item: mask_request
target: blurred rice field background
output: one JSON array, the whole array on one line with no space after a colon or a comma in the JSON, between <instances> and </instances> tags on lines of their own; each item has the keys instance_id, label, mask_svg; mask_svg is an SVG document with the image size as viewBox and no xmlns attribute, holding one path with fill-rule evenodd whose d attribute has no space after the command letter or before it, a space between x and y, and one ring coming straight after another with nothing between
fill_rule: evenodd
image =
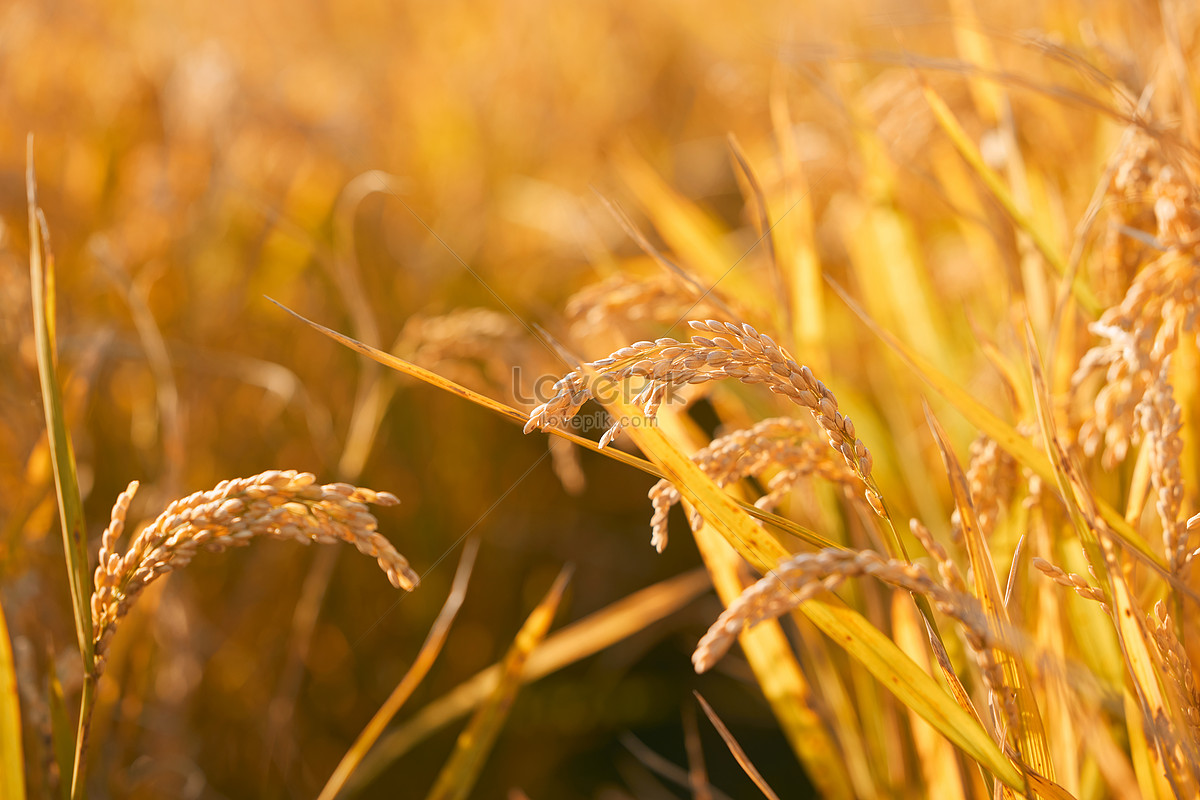
<instances>
[{"instance_id":1,"label":"blurred rice field background","mask_svg":"<svg viewBox=\"0 0 1200 800\"><path fill-rule=\"evenodd\" d=\"M558 448L473 404L387 371L297 322L267 299L528 412L577 358L597 359L637 339L687 335L679 321L688 305L649 291L665 273L613 216L608 201L694 277L722 303L790 348L835 390L873 449L876 474L897 520L918 516L947 541L953 499L920 406L925 393L962 458L977 431L902 366L820 276L832 277L876 319L993 409L1009 409L1011 378L995 365L1022 363L1018 299L1039 332L1054 329L1061 282L940 126L921 85L940 97L1066 264L1074 246L1099 253L1105 232L1075 234L1137 107L1185 148L1196 141L1197 10L1183 2L762 2L500 2L7 0L0 10L0 591L21 684L30 797L57 795L45 681L56 674L73 716L82 679L38 381L31 310L25 187L27 134L57 269L59 363L93 556L114 500L132 479L142 482L130 519L149 521L174 499L237 476L287 468L396 494L399 506L378 509L380 528L423 578L407 595L347 548L264 542L224 555L206 555L148 591L114 638L99 685L86 774L94 797L295 798L314 796L412 661L448 592L465 534L482 540L465 604L439 659L394 726L502 658L521 624L567 562L575 566L554 630L703 565L682 512L673 512L671 546L660 556L648 545L652 477L592 453ZM693 674L690 653L723 605L695 576L671 613L625 612L632 635L522 688L472 797L554 798L699 797L656 770L655 754L687 776L687 739L698 737L712 785L734 798L756 792L692 699L701 690L780 797L810 797L813 790L743 658L735 653L706 675ZM457 720L375 767L361 797L423 797L453 748ZM771 394L738 387L699 396L679 423L699 437L795 409ZM861 534L832 494L817 492L783 510L834 540ZM870 752L893 796L926 796L913 751ZM1082 267L1096 311L1121 301L1130 276L1096 257ZM1073 331L1049 377L1062 386L1088 344L1086 327ZM880 742L908 719L892 710L866 738ZM1083 778L1078 798L1107 796L1106 784ZM765 213L775 253L761 239ZM1195 366L1193 341L1179 358Z\"/></svg>"}]
</instances>

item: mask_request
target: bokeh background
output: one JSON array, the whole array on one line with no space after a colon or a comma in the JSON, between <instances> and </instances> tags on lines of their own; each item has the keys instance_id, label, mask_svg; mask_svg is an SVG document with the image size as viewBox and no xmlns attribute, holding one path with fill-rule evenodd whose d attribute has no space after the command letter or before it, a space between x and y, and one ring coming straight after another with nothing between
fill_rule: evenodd
<instances>
[{"instance_id":1,"label":"bokeh background","mask_svg":"<svg viewBox=\"0 0 1200 800\"><path fill-rule=\"evenodd\" d=\"M885 194L904 215L942 296L951 302L980 294L967 258L1015 260L1015 241L988 202L968 202L974 236L946 221L958 208L931 185L929 149L948 154L898 53L966 60L971 51L956 34L970 7L936 2L442 2L242 0L238 2L8 0L0 6L0 593L27 675L58 671L70 699L80 680L32 345L24 182L28 133L58 269L61 360L91 534L99 536L115 496L132 478L143 482L132 516L148 520L177 496L270 468L300 469L398 494L403 504L380 512L381 528L425 578L418 592L399 598L367 558L267 542L198 560L149 596L118 633L92 739L91 777L97 797L312 797L411 661L445 596L465 532L483 540L467 603L432 674L409 704L415 710L497 660L564 562L576 567L560 625L700 564L679 516L671 547L660 557L647 545L651 478L593 455L578 456L586 487L548 457L546 440L435 389L390 377L288 317L265 298L374 345L391 348L511 403L509 364L536 375L566 371L526 328L536 321L579 356L599 357L621 343L666 332L644 320L575 338L565 312L571 294L604 277L657 271L599 200L612 198L649 232L646 208L677 201L735 264L723 289L753 309L770 273L725 137L737 136L770 193L801 168L810 236L827 272L845 277L862 205ZM629 754L628 732L676 764L685 764L683 710L700 687L779 791L802 797L807 783L744 666L735 656L714 675L694 677L687 656L720 607L709 593L665 621L523 690L474 796L491 799L519 786L533 798L683 797ZM1059 2L991 9L967 26L1035 84L1098 92L1080 71L1038 52L1038 40L1066 45L1135 90L1146 79L1157 5ZM1119 127L1070 99L1029 91L1015 95L1027 157L1058 182L1032 189L1067 222L1079 217ZM451 748L454 726L394 763L363 796L422 796ZM752 790L707 724L701 726L714 784L736 797ZM848 382L871 371L848 324L835 353L814 353ZM955 68L928 73L955 108L973 101ZM437 326L428 319L476 306L494 315ZM892 185L873 186L877 158L891 159ZM779 313L761 306L755 323L769 329ZM386 400L377 415L363 406L372 391ZM702 406L693 415L710 430L717 418Z\"/></svg>"}]
</instances>

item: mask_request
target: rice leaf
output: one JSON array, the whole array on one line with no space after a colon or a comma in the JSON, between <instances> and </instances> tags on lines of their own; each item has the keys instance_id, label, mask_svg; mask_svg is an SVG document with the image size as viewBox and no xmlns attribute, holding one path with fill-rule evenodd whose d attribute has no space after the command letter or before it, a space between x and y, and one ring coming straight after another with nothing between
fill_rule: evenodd
<instances>
[{"instance_id":1,"label":"rice leaf","mask_svg":"<svg viewBox=\"0 0 1200 800\"><path fill-rule=\"evenodd\" d=\"M1123 708L1126 718L1132 764L1139 789L1139 797L1143 800L1168 800L1172 795L1165 783L1153 743L1147 741L1146 732L1144 728L1140 703L1134 692L1126 687L1123 693Z\"/></svg>"},{"instance_id":2,"label":"rice leaf","mask_svg":"<svg viewBox=\"0 0 1200 800\"><path fill-rule=\"evenodd\" d=\"M786 298L787 294L786 280L781 267L774 229L765 193L762 184L735 134L731 132L727 134L727 140L740 182L744 184L742 194L753 201L753 208L756 217L759 239L766 251L773 292L777 298ZM793 311L790 303L782 302L778 304L776 329L790 332L794 331Z\"/></svg>"},{"instance_id":3,"label":"rice leaf","mask_svg":"<svg viewBox=\"0 0 1200 800\"><path fill-rule=\"evenodd\" d=\"M815 244L812 196L806 167L796 144L793 121L784 80L778 78L772 81L770 104L773 131L786 177L779 195L768 199L771 219L775 220L774 234L780 267L789 291L779 300L788 306L793 325L789 332L793 351L804 353L806 361L816 374L828 374L830 369L826 320L820 262Z\"/></svg>"},{"instance_id":4,"label":"rice leaf","mask_svg":"<svg viewBox=\"0 0 1200 800\"><path fill-rule=\"evenodd\" d=\"M498 683L488 700L480 707L458 738L454 751L444 765L428 796L428 800L464 800L470 793L497 738L522 682L522 672L531 652L540 644L548 631L563 595L572 570L568 567L561 571L547 594L524 623L502 664Z\"/></svg>"},{"instance_id":5,"label":"rice leaf","mask_svg":"<svg viewBox=\"0 0 1200 800\"><path fill-rule=\"evenodd\" d=\"M865 304L885 323L922 352L934 354L941 363L954 363L952 347L961 340L948 331L946 315L937 312L938 304L927 266L921 261L922 253L913 224L889 205L891 198L882 198L846 221L846 238L849 252Z\"/></svg>"},{"instance_id":6,"label":"rice leaf","mask_svg":"<svg viewBox=\"0 0 1200 800\"><path fill-rule=\"evenodd\" d=\"M1187 727L1175 703L1171 702L1162 682L1162 675L1145 630L1145 614L1139 606L1136 595L1127 580L1108 527L1100 519L1094 496L1079 470L1071 461L1058 436L1032 330L1027 324L1025 331L1039 420L1044 439L1074 518L1083 522L1078 526L1088 552L1099 552L1111 598L1111 612L1125 659L1127 673L1134 689L1147 740L1152 743L1159 760L1152 771L1165 773L1176 794L1191 795L1195 794L1194 766L1190 766L1186 748L1178 737Z\"/></svg>"},{"instance_id":7,"label":"rice leaf","mask_svg":"<svg viewBox=\"0 0 1200 800\"><path fill-rule=\"evenodd\" d=\"M276 301L270 300L278 307L305 324L335 341L396 371L472 402L523 426L527 421L527 416L522 412L503 403L469 389L426 369L309 320ZM659 478L666 477L653 463L615 448L602 448L594 441L555 426L546 432ZM739 506L749 514L818 547L839 546L833 542L803 526L776 514L759 509L751 504L738 502Z\"/></svg>"},{"instance_id":8,"label":"rice leaf","mask_svg":"<svg viewBox=\"0 0 1200 800\"><path fill-rule=\"evenodd\" d=\"M28 162L26 184L30 242L30 268L37 361L60 515L69 581L75 617L77 642L87 672L93 669L92 621L89 603L92 589L87 549L86 532L74 455L64 414L60 380L57 374L54 259L49 248L47 227L37 203L37 190L33 162L33 139L30 135L27 145Z\"/></svg>"},{"instance_id":9,"label":"rice leaf","mask_svg":"<svg viewBox=\"0 0 1200 800\"><path fill-rule=\"evenodd\" d=\"M828 281L843 300L874 333L900 355L918 375L980 431L994 440L1024 466L1049 482L1056 482L1055 470L1048 458L1012 426L1005 422L975 399L957 382L937 369L928 359L918 353L877 323L835 282ZM1122 545L1179 589L1195 597L1195 593L1171 576L1164 566L1161 556L1157 555L1134 530L1118 511L1097 496L1096 503L1098 513Z\"/></svg>"},{"instance_id":10,"label":"rice leaf","mask_svg":"<svg viewBox=\"0 0 1200 800\"><path fill-rule=\"evenodd\" d=\"M966 800L964 777L960 771L957 755L945 738L939 735L917 715L909 711L908 715L912 731L912 740L927 794L948 800ZM901 595L895 594L891 604L891 619L894 638L898 645L926 670L930 669L929 658L926 650L927 638L923 619ZM972 774L979 775L975 770L971 770Z\"/></svg>"},{"instance_id":11,"label":"rice leaf","mask_svg":"<svg viewBox=\"0 0 1200 800\"><path fill-rule=\"evenodd\" d=\"M817 711L808 680L801 670L781 624L776 620L767 620L739 634L739 641L757 681L784 733L813 784L825 799L856 797L855 784L859 787L858 796L875 797L875 788L866 765L852 756L862 753L861 746L844 755L827 731L825 722ZM706 525L695 531L696 542L723 604L727 606L745 589L739 574L741 559L718 533ZM857 784L852 783L850 773L851 767L857 767L860 776Z\"/></svg>"},{"instance_id":12,"label":"rice leaf","mask_svg":"<svg viewBox=\"0 0 1200 800\"><path fill-rule=\"evenodd\" d=\"M955 505L959 513L962 532L974 578L974 594L980 599L991 626L1002 636L1012 626L989 548L974 513L967 478L948 440L945 432L926 403L925 408L926 419L934 435L946 469ZM1030 677L1021 663L1004 652L996 651L995 656L1003 668L1007 686L1014 692L1019 712L1019 730L1015 732L1019 742L1019 750L1032 768L1049 779L1053 779L1054 771L1036 698L1032 694Z\"/></svg>"},{"instance_id":13,"label":"rice leaf","mask_svg":"<svg viewBox=\"0 0 1200 800\"><path fill-rule=\"evenodd\" d=\"M85 523L73 449L66 423L57 363L54 259L49 247L48 227L37 203L36 180L33 163L33 138L31 134L27 141L27 163L26 186L29 223L31 288L38 369L59 510L78 646L85 672L70 795L77 798L84 796L82 772L95 687L95 662L91 610L92 578L88 558Z\"/></svg>"},{"instance_id":14,"label":"rice leaf","mask_svg":"<svg viewBox=\"0 0 1200 800\"><path fill-rule=\"evenodd\" d=\"M0 606L0 800L24 800L26 793L20 707L13 652L3 610Z\"/></svg>"}]
</instances>

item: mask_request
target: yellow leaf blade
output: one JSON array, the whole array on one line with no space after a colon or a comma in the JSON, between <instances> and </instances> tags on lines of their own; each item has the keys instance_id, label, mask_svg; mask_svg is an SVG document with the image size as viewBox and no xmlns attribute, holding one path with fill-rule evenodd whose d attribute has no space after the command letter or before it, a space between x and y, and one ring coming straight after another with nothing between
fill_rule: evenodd
<instances>
[{"instance_id":1,"label":"yellow leaf blade","mask_svg":"<svg viewBox=\"0 0 1200 800\"><path fill-rule=\"evenodd\" d=\"M26 794L20 710L13 654L4 614L0 607L0 800L24 800Z\"/></svg>"}]
</instances>

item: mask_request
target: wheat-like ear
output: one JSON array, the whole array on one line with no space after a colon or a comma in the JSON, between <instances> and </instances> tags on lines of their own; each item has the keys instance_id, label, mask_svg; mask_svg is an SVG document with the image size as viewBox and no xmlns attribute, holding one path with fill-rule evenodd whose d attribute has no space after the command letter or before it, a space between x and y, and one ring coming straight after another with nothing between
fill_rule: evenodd
<instances>
[{"instance_id":1,"label":"wheat-like ear","mask_svg":"<svg viewBox=\"0 0 1200 800\"><path fill-rule=\"evenodd\" d=\"M530 340L527 331L515 317L483 308L461 308L436 316L414 315L408 318L392 350L397 355L458 382L472 387L515 389L511 384L512 365L529 363Z\"/></svg>"},{"instance_id":2,"label":"wheat-like ear","mask_svg":"<svg viewBox=\"0 0 1200 800\"><path fill-rule=\"evenodd\" d=\"M648 323L671 325L685 316L721 316L720 311L694 288L674 275L666 274L645 278L636 278L620 273L584 287L569 298L565 307L565 314L574 340L584 342L596 336L618 330L619 323Z\"/></svg>"},{"instance_id":3,"label":"wheat-like ear","mask_svg":"<svg viewBox=\"0 0 1200 800\"><path fill-rule=\"evenodd\" d=\"M1144 433L1149 454L1150 475L1156 498L1156 508L1162 524L1162 534L1167 567L1172 573L1182 574L1192 557L1188 550L1189 534L1182 512L1184 490L1181 462L1183 448L1181 411L1174 398L1173 390L1168 378L1170 359L1168 358L1137 409L1138 420Z\"/></svg>"},{"instance_id":4,"label":"wheat-like ear","mask_svg":"<svg viewBox=\"0 0 1200 800\"><path fill-rule=\"evenodd\" d=\"M910 530L916 538L934 560L936 564L944 585L953 591L965 594L969 593L966 582L961 572L946 550L933 536L926 526L917 519L912 517L909 524Z\"/></svg>"},{"instance_id":5,"label":"wheat-like ear","mask_svg":"<svg viewBox=\"0 0 1200 800\"><path fill-rule=\"evenodd\" d=\"M873 461L869 450L857 436L852 421L840 413L836 397L807 367L799 364L786 350L748 324L739 325L712 319L687 323L699 334L686 343L670 338L638 342L588 365L589 370L615 382L638 376L649 381L632 402L653 418L670 390L691 384L730 379L749 384L763 384L808 410L826 434L829 442L856 475L869 485ZM567 425L592 394L582 371L568 373L555 384L555 396L532 411L524 431ZM620 432L623 423L619 420L602 436L601 445L608 444ZM871 488L866 492L873 509L882 510L882 502Z\"/></svg>"},{"instance_id":6,"label":"wheat-like ear","mask_svg":"<svg viewBox=\"0 0 1200 800\"><path fill-rule=\"evenodd\" d=\"M813 437L811 423L791 418L772 418L718 437L691 457L719 486L725 487L747 477L757 477L770 470L777 470L767 484L767 494L757 500L755 505L765 510L773 510L790 490L812 475L846 487L860 487L861 483L856 475L821 442ZM681 500L680 491L668 480L662 479L648 492L654 509L652 521L652 544L660 554L665 549L668 537L667 524L670 509ZM703 518L694 512L689 521L694 531L703 525Z\"/></svg>"},{"instance_id":7,"label":"wheat-like ear","mask_svg":"<svg viewBox=\"0 0 1200 800\"><path fill-rule=\"evenodd\" d=\"M1090 326L1091 331L1108 341L1091 349L1083 358L1073 378L1073 384L1077 386L1090 375L1103 371L1104 384L1096 396L1092 418L1080 425L1079 440L1089 455L1104 445L1103 465L1110 469L1125 456L1130 445L1137 439L1136 410L1160 372L1167 356L1176 350L1180 333L1195 334L1200 306L1200 263L1190 250L1171 249L1141 271L1121 303L1105 312L1099 321Z\"/></svg>"},{"instance_id":8,"label":"wheat-like ear","mask_svg":"<svg viewBox=\"0 0 1200 800\"><path fill-rule=\"evenodd\" d=\"M995 649L1007 649L1012 646L992 631L980 602L973 596L954 591L942 585L922 565L888 558L870 550L857 551L827 548L816 552L801 554L780 563L775 569L742 592L717 619L698 643L692 657L696 672L706 672L727 652L742 631L764 620L779 617L822 592L834 590L848 579L867 575L899 588L927 597L935 608L960 624L966 641L973 651L985 685L998 700L1010 725L1015 723L1016 710L1012 693L1006 686L1003 669L995 657Z\"/></svg>"},{"instance_id":9,"label":"wheat-like ear","mask_svg":"<svg viewBox=\"0 0 1200 800\"><path fill-rule=\"evenodd\" d=\"M1193 760L1200 760L1200 698L1190 660L1176 631L1174 623L1162 601L1157 601L1153 613L1147 615L1149 628L1164 666L1165 676L1170 680L1187 721L1189 740L1187 747Z\"/></svg>"},{"instance_id":10,"label":"wheat-like ear","mask_svg":"<svg viewBox=\"0 0 1200 800\"><path fill-rule=\"evenodd\" d=\"M171 503L155 521L135 536L123 556L115 548L124 528L129 505L138 486L135 480L118 498L102 541L91 604L98 673L102 668L104 652L120 621L142 591L159 576L187 565L199 550L221 551L229 547L244 545L257 536L270 536L304 543L345 541L376 560L395 587L413 590L420 580L405 558L376 530L377 522L366 504L389 506L400 502L394 495L341 483L317 485L313 474L272 470L248 478L223 481L210 491L196 493Z\"/></svg>"},{"instance_id":11,"label":"wheat-like ear","mask_svg":"<svg viewBox=\"0 0 1200 800\"><path fill-rule=\"evenodd\" d=\"M1061 586L1072 589L1081 597L1098 602L1107 613L1108 608L1106 599L1103 590L1090 584L1086 578L1076 573L1071 573L1039 556L1032 559L1033 566L1049 578Z\"/></svg>"},{"instance_id":12,"label":"wheat-like ear","mask_svg":"<svg viewBox=\"0 0 1200 800\"><path fill-rule=\"evenodd\" d=\"M985 435L981 435L970 444L969 461L966 472L972 504L981 533L986 539L994 528L1001 512L1011 501L1016 488L1019 475L1016 460L993 439ZM951 516L955 534L955 541L959 541L961 536L961 524L959 520L959 513L956 509Z\"/></svg>"},{"instance_id":13,"label":"wheat-like ear","mask_svg":"<svg viewBox=\"0 0 1200 800\"><path fill-rule=\"evenodd\" d=\"M1131 284L1138 268L1150 258L1151 248L1148 243L1130 234L1131 230L1149 234L1156 229L1156 218L1153 206L1148 200L1155 177L1162 168L1162 154L1153 138L1132 126L1127 128L1123 143L1110 162L1110 178L1104 193L1109 209L1108 222L1104 232L1100 254L1093 269L1099 296L1106 302L1117 302Z\"/></svg>"},{"instance_id":14,"label":"wheat-like ear","mask_svg":"<svg viewBox=\"0 0 1200 800\"><path fill-rule=\"evenodd\" d=\"M1200 266L1195 253L1200 237L1200 192L1188 172L1167 162L1156 143L1137 136L1116 164L1109 193L1118 201L1114 223L1110 228L1105 253L1111 295L1119 283L1124 296L1119 303L1107 309L1089 330L1106 341L1085 353L1072 380L1075 387L1093 374L1102 373L1104 382L1093 403L1092 417L1080 426L1079 439L1089 456L1103 446L1103 465L1110 469L1123 458L1140 433L1135 426L1135 411L1177 345L1180 334L1196 334L1200 280ZM1130 238L1134 229L1143 231L1154 247L1145 247ZM1146 263L1143 259L1156 251L1158 255Z\"/></svg>"}]
</instances>

